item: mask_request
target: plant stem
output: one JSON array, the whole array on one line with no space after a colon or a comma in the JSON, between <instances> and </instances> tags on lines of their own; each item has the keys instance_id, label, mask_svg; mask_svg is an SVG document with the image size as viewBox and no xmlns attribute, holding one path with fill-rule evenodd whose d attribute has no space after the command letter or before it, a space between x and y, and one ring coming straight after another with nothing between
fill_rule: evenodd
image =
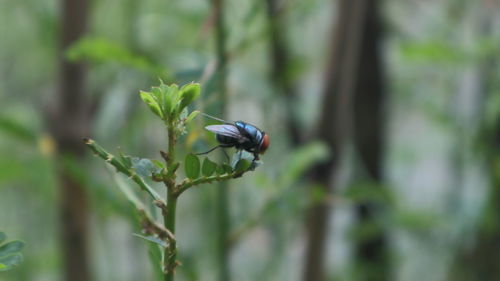
<instances>
[{"instance_id":1,"label":"plant stem","mask_svg":"<svg viewBox=\"0 0 500 281\"><path fill-rule=\"evenodd\" d=\"M170 174L169 178L164 182L167 187L167 210L165 215L164 213L164 220L165 228L175 235L175 229L176 209L178 194L176 194L176 172ZM175 240L170 240L164 251L164 281L173 281L175 272L177 251ZM167 124L168 136L168 152L166 160L168 169L172 169L175 165L175 154L176 132L174 124L171 123Z\"/></svg>"},{"instance_id":2,"label":"plant stem","mask_svg":"<svg viewBox=\"0 0 500 281\"><path fill-rule=\"evenodd\" d=\"M214 181L220 181L220 182L228 180L232 178L237 178L242 176L246 171L237 171L235 172L221 175L217 175L206 177L199 178L194 180L185 181L178 185L177 187L177 191L176 195L178 196L186 190L193 186L199 185L205 183L210 183Z\"/></svg>"},{"instance_id":3,"label":"plant stem","mask_svg":"<svg viewBox=\"0 0 500 281\"><path fill-rule=\"evenodd\" d=\"M113 155L105 150L104 148L97 144L94 140L85 138L84 143L91 149L92 149L96 156L100 157L113 166L117 169L117 171L122 173L126 175L150 195L153 199L158 201L163 203L163 201L159 194L157 194L155 190L146 183L141 177L136 174L136 172L131 169L126 167L125 164Z\"/></svg>"},{"instance_id":4,"label":"plant stem","mask_svg":"<svg viewBox=\"0 0 500 281\"><path fill-rule=\"evenodd\" d=\"M164 281L173 281L175 272L177 251L176 246L176 240L170 240L167 248L165 248L164 255L165 272ZM167 195L167 213L164 219L165 227L175 236L175 224L176 214L177 196L173 195L172 189L169 188Z\"/></svg>"}]
</instances>

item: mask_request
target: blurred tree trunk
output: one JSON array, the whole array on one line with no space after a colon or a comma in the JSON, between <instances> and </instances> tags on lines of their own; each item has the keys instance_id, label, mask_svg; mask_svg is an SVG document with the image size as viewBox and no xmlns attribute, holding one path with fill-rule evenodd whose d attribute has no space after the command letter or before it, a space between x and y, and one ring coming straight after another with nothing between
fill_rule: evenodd
<instances>
[{"instance_id":1,"label":"blurred tree trunk","mask_svg":"<svg viewBox=\"0 0 500 281\"><path fill-rule=\"evenodd\" d=\"M497 114L493 123L490 120L479 120L481 124L472 149L480 148L486 164L486 173L489 174L489 189L484 208L478 223L476 236L472 244L467 244L458 254L451 272L451 280L475 281L490 280L500 280L500 268L497 263L500 259L500 174L499 170L500 164L500 115ZM498 60L494 55L490 54L480 62L477 76L480 80L476 95L480 106L476 111L478 115L487 111L488 103L494 103L498 98L494 97L495 86L497 86L498 68ZM486 37L491 36L493 30L492 17L482 17L484 23L480 32ZM471 134L471 129L465 133ZM491 11L495 11L492 7ZM484 121L491 122L489 124Z\"/></svg>"},{"instance_id":2,"label":"blurred tree trunk","mask_svg":"<svg viewBox=\"0 0 500 281\"><path fill-rule=\"evenodd\" d=\"M450 280L471 281L494 280L500 280L500 268L498 264L500 257L500 174L499 170L500 164L500 115L495 116L494 120L486 120L484 112L488 112L489 104L494 103L499 99L495 96L498 85L498 57L493 53L487 52L477 64L476 71L477 87L473 93L475 101L475 106L466 120L470 127L460 124L464 129L463 135L471 136L472 142L468 147L461 147L461 154L465 148L482 154L485 166L486 173L489 177L489 189L483 211L477 225L477 231L473 243L464 243L465 247L458 252L450 272ZM478 4L480 8L469 3L468 10L475 12L473 20L479 24L474 31L478 38L494 38L494 21L499 4L491 1ZM464 161L461 166L466 168Z\"/></svg>"},{"instance_id":3,"label":"blurred tree trunk","mask_svg":"<svg viewBox=\"0 0 500 281\"><path fill-rule=\"evenodd\" d=\"M386 98L384 83L383 66L380 47L382 37L379 12L380 1L376 0L367 1L363 24L359 64L357 68L357 83L355 87L353 113L354 117L353 128L353 138L355 149L364 173L365 181L371 182L370 188L377 188L382 193L383 184L384 142L384 106ZM357 274L361 276L360 280L368 280L381 281L390 280L388 262L386 239L383 231L377 223L377 217L384 207L373 201L360 202L356 207L360 227L377 225L377 231L368 237L361 238L356 242L355 253L357 262L361 267Z\"/></svg>"},{"instance_id":4,"label":"blurred tree trunk","mask_svg":"<svg viewBox=\"0 0 500 281\"><path fill-rule=\"evenodd\" d=\"M267 9L270 46L270 52L269 56L272 64L271 76L274 87L283 97L287 115L286 126L290 136L293 145L298 145L301 141L301 133L294 108L297 101L297 93L288 76L288 71L290 67L289 50L287 46L286 35L287 34L286 25L284 17L284 5L285 0L266 0L267 5Z\"/></svg>"},{"instance_id":5,"label":"blurred tree trunk","mask_svg":"<svg viewBox=\"0 0 500 281\"><path fill-rule=\"evenodd\" d=\"M86 30L88 15L88 2L84 0L61 0L61 6L59 62L60 71L58 95L54 110L49 113L49 125L58 147L58 175L60 204L59 208L61 244L62 248L62 259L64 266L64 280L71 281L86 281L91 280L91 274L88 251L88 200L84 186L75 178L67 165L68 161L83 161L84 147L81 140L88 135L90 124L90 111L85 95L85 81L86 71L83 63L71 63L65 58L64 51L84 34Z\"/></svg>"},{"instance_id":6,"label":"blurred tree trunk","mask_svg":"<svg viewBox=\"0 0 500 281\"><path fill-rule=\"evenodd\" d=\"M496 280L500 280L500 268L497 263L500 259L500 175L499 171L500 163L500 116L497 116L495 121L492 127L483 129L480 133L480 146L485 157L486 169L490 176L490 188L483 211L478 223L476 236L472 243L464 243L464 248L459 251L450 272L450 280L469 281ZM484 77L492 81L496 79L494 70ZM485 105L489 99L485 97ZM494 64L490 63L492 71Z\"/></svg>"},{"instance_id":7,"label":"blurred tree trunk","mask_svg":"<svg viewBox=\"0 0 500 281\"><path fill-rule=\"evenodd\" d=\"M491 176L490 183L491 181L490 189L483 215L478 228L478 232L473 246L463 252L459 256L458 262L456 266L457 271L463 274L452 274L452 276L456 276L456 280L478 281L485 280L500 280L500 268L497 263L500 259L500 173L497 171L500 166L500 118L498 116L495 127L486 133L486 145L485 149L487 159L488 171Z\"/></svg>"},{"instance_id":8,"label":"blurred tree trunk","mask_svg":"<svg viewBox=\"0 0 500 281\"><path fill-rule=\"evenodd\" d=\"M229 190L227 182L221 182L216 190L216 194L217 206L216 210L217 222L217 247L218 269L218 276L217 280L224 281L231 281L230 274L229 256L230 252L229 241L230 217L229 198ZM223 119L226 112L226 106L228 101L227 86L227 58L226 41L225 18L225 0L212 0L212 5L215 23L215 44L217 61L216 82L216 90L219 94L220 113Z\"/></svg>"},{"instance_id":9,"label":"blurred tree trunk","mask_svg":"<svg viewBox=\"0 0 500 281\"><path fill-rule=\"evenodd\" d=\"M313 168L312 180L323 189L326 194L332 194L336 188L336 180L338 176L342 157L344 153L345 143L350 137L352 125L352 100L356 84L359 78L358 69L366 11L366 0L341 0L337 9L337 20L333 29L331 51L326 72L321 114L317 130L317 137L322 140L331 148L333 157L328 161ZM305 254L305 264L303 281L318 281L325 280L324 273L324 264L330 209L328 203L324 201L315 204L309 211L307 218L307 242Z\"/></svg>"}]
</instances>

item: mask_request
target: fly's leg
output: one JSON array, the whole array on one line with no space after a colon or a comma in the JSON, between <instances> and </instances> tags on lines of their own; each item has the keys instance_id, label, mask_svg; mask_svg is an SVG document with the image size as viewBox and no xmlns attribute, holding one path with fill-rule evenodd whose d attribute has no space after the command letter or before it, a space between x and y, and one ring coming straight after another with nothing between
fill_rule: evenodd
<instances>
[{"instance_id":1,"label":"fly's leg","mask_svg":"<svg viewBox=\"0 0 500 281\"><path fill-rule=\"evenodd\" d=\"M223 147L222 145L218 145L214 147L205 152L199 153L194 154L196 155L202 155L207 154L217 149L218 148Z\"/></svg>"},{"instance_id":2,"label":"fly's leg","mask_svg":"<svg viewBox=\"0 0 500 281\"><path fill-rule=\"evenodd\" d=\"M216 146L205 152L199 153L194 154L197 155L202 155L207 154L217 149L218 148L224 148L231 147L231 145L220 144ZM229 158L226 152L223 149L224 154Z\"/></svg>"},{"instance_id":3,"label":"fly's leg","mask_svg":"<svg viewBox=\"0 0 500 281\"><path fill-rule=\"evenodd\" d=\"M224 149L222 150L225 156L228 163L230 163L230 158L226 151ZM224 148L225 147L229 147L227 146L219 146Z\"/></svg>"},{"instance_id":4,"label":"fly's leg","mask_svg":"<svg viewBox=\"0 0 500 281\"><path fill-rule=\"evenodd\" d=\"M255 161L260 159L258 153L253 152L255 153L253 153L254 159L251 161L254 162L255 162Z\"/></svg>"},{"instance_id":5,"label":"fly's leg","mask_svg":"<svg viewBox=\"0 0 500 281\"><path fill-rule=\"evenodd\" d=\"M251 163L251 170L254 170L257 164L256 161L259 160L259 156L258 153L253 153L254 158L253 159Z\"/></svg>"}]
</instances>

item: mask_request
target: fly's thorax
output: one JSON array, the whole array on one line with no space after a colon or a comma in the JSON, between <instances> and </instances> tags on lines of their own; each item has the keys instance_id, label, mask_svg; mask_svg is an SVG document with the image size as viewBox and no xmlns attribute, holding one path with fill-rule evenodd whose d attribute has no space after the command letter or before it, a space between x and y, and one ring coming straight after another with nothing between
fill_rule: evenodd
<instances>
[{"instance_id":1,"label":"fly's thorax","mask_svg":"<svg viewBox=\"0 0 500 281\"><path fill-rule=\"evenodd\" d=\"M248 138L254 145L258 145L262 142L263 136L263 135L262 131L253 125L250 124L242 121L237 121L236 120L235 125L237 127L241 134Z\"/></svg>"}]
</instances>

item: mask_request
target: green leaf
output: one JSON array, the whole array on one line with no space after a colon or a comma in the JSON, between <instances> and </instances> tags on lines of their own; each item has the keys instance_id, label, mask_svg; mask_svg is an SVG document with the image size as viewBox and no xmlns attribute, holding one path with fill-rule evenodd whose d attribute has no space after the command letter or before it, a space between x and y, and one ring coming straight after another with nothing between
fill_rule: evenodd
<instances>
[{"instance_id":1,"label":"green leaf","mask_svg":"<svg viewBox=\"0 0 500 281\"><path fill-rule=\"evenodd\" d=\"M245 159L240 159L235 166L235 172L242 172L246 171L250 168L251 164L251 162Z\"/></svg>"},{"instance_id":2,"label":"green leaf","mask_svg":"<svg viewBox=\"0 0 500 281\"><path fill-rule=\"evenodd\" d=\"M9 270L13 267L21 263L23 259L22 254L18 252L21 251L25 244L26 243L16 240L5 244L1 245L0 250L0 271L4 271ZM6 239L6 234L0 231L0 243Z\"/></svg>"},{"instance_id":3,"label":"green leaf","mask_svg":"<svg viewBox=\"0 0 500 281\"><path fill-rule=\"evenodd\" d=\"M68 59L72 61L87 61L95 64L116 63L151 74L154 76L165 76L167 71L164 67L147 57L134 52L125 46L104 38L92 37L88 36L82 38L72 45L67 50L65 54Z\"/></svg>"},{"instance_id":4,"label":"green leaf","mask_svg":"<svg viewBox=\"0 0 500 281\"><path fill-rule=\"evenodd\" d=\"M416 232L420 231L428 234L428 230L434 228L442 226L442 222L439 220L437 215L429 211L403 210L396 210L393 222L398 228Z\"/></svg>"},{"instance_id":5,"label":"green leaf","mask_svg":"<svg viewBox=\"0 0 500 281\"><path fill-rule=\"evenodd\" d=\"M145 208L143 204L136 193L134 192L132 187L123 178L118 175L118 173L112 173L112 176L115 182L119 189L127 199L129 201L137 208L135 209L143 209Z\"/></svg>"},{"instance_id":6,"label":"green leaf","mask_svg":"<svg viewBox=\"0 0 500 281\"><path fill-rule=\"evenodd\" d=\"M154 271L154 276L155 278L151 280L163 280L162 262L162 253L163 248L158 246L156 243L148 243L148 250L149 256L151 263L156 266L152 267Z\"/></svg>"},{"instance_id":7,"label":"green leaf","mask_svg":"<svg viewBox=\"0 0 500 281\"><path fill-rule=\"evenodd\" d=\"M192 112L186 117L185 123L188 123L194 119L200 112L201 111L196 110Z\"/></svg>"},{"instance_id":8,"label":"green leaf","mask_svg":"<svg viewBox=\"0 0 500 281\"><path fill-rule=\"evenodd\" d=\"M132 160L132 167L136 173L140 176L144 178L149 178L154 173L159 173L161 170L161 168L157 167L151 160L142 158L133 157Z\"/></svg>"},{"instance_id":9,"label":"green leaf","mask_svg":"<svg viewBox=\"0 0 500 281\"><path fill-rule=\"evenodd\" d=\"M18 121L9 117L4 116L0 116L0 132L8 134L16 138L21 141L24 141L28 143L34 143L36 140L36 133L32 129Z\"/></svg>"},{"instance_id":10,"label":"green leaf","mask_svg":"<svg viewBox=\"0 0 500 281\"><path fill-rule=\"evenodd\" d=\"M178 85L174 84L168 86L164 84L163 83L160 87L164 92L166 97L165 101L169 103L168 107L169 106L170 110L168 113L171 117L172 115L175 117L177 113L181 112L178 108L179 101L180 99L180 95Z\"/></svg>"},{"instance_id":11,"label":"green leaf","mask_svg":"<svg viewBox=\"0 0 500 281\"><path fill-rule=\"evenodd\" d=\"M0 271L6 271L11 269L14 267L19 265L23 260L23 258L21 254L19 253L15 253L17 254L12 254L8 256L2 257L0 257Z\"/></svg>"},{"instance_id":12,"label":"green leaf","mask_svg":"<svg viewBox=\"0 0 500 281\"><path fill-rule=\"evenodd\" d=\"M181 93L181 99L179 107L180 109L181 110L186 107L199 97L200 93L200 84L196 83L192 83L183 86L180 91Z\"/></svg>"},{"instance_id":13,"label":"green leaf","mask_svg":"<svg viewBox=\"0 0 500 281\"><path fill-rule=\"evenodd\" d=\"M225 172L226 174L225 169L223 165L218 165L216 169L216 173L219 175L225 174Z\"/></svg>"},{"instance_id":14,"label":"green leaf","mask_svg":"<svg viewBox=\"0 0 500 281\"><path fill-rule=\"evenodd\" d=\"M328 148L324 143L320 142L311 142L304 145L293 151L289 158L287 160L283 171L278 181L280 186L288 186L299 180L307 170L317 163L321 162L325 160L330 156L330 152Z\"/></svg>"},{"instance_id":15,"label":"green leaf","mask_svg":"<svg viewBox=\"0 0 500 281\"><path fill-rule=\"evenodd\" d=\"M185 160L185 167L184 165L186 176L191 179L195 179L199 177L200 171L200 162L197 156L193 154L187 154Z\"/></svg>"},{"instance_id":16,"label":"green leaf","mask_svg":"<svg viewBox=\"0 0 500 281\"><path fill-rule=\"evenodd\" d=\"M0 257L6 256L20 251L24 247L25 243L17 240L16 241L12 241L1 246L0 249Z\"/></svg>"},{"instance_id":17,"label":"green leaf","mask_svg":"<svg viewBox=\"0 0 500 281\"><path fill-rule=\"evenodd\" d=\"M227 164L222 164L223 170L224 168L224 173L228 173L228 174L233 172L233 170L231 166Z\"/></svg>"},{"instance_id":18,"label":"green leaf","mask_svg":"<svg viewBox=\"0 0 500 281\"><path fill-rule=\"evenodd\" d=\"M154 113L158 116L163 119L163 114L161 110L160 106L158 102L152 93L143 91L140 91L140 95L142 100L147 104L152 111Z\"/></svg>"},{"instance_id":19,"label":"green leaf","mask_svg":"<svg viewBox=\"0 0 500 281\"><path fill-rule=\"evenodd\" d=\"M202 169L202 174L207 177L211 176L215 171L217 167L217 164L213 162L207 157L203 162Z\"/></svg>"},{"instance_id":20,"label":"green leaf","mask_svg":"<svg viewBox=\"0 0 500 281\"><path fill-rule=\"evenodd\" d=\"M390 191L387 187L378 183L370 181L359 181L352 184L349 188L345 190L344 195L347 198L357 203L369 202L373 202L378 203L385 205L389 205L393 202L393 196Z\"/></svg>"},{"instance_id":21,"label":"green leaf","mask_svg":"<svg viewBox=\"0 0 500 281\"><path fill-rule=\"evenodd\" d=\"M175 105L177 102L175 96L173 93L177 87L175 84L169 86L162 83L159 87L153 87L153 91L157 97L157 98L165 116L166 116L170 117L174 109Z\"/></svg>"},{"instance_id":22,"label":"green leaf","mask_svg":"<svg viewBox=\"0 0 500 281\"><path fill-rule=\"evenodd\" d=\"M150 242L152 242L161 246L165 248L167 247L167 243L164 241L156 237L152 236L144 236L139 234L133 233L134 236L141 238Z\"/></svg>"},{"instance_id":23,"label":"green leaf","mask_svg":"<svg viewBox=\"0 0 500 281\"><path fill-rule=\"evenodd\" d=\"M168 114L169 111L170 113L171 108L171 104L170 106L168 102L166 102L167 97L165 92L160 89L162 88L158 87L152 87L151 92L158 104L164 116Z\"/></svg>"},{"instance_id":24,"label":"green leaf","mask_svg":"<svg viewBox=\"0 0 500 281\"><path fill-rule=\"evenodd\" d=\"M163 162L156 160L152 160L152 161L156 167L160 168L161 169L166 168L165 164Z\"/></svg>"}]
</instances>

